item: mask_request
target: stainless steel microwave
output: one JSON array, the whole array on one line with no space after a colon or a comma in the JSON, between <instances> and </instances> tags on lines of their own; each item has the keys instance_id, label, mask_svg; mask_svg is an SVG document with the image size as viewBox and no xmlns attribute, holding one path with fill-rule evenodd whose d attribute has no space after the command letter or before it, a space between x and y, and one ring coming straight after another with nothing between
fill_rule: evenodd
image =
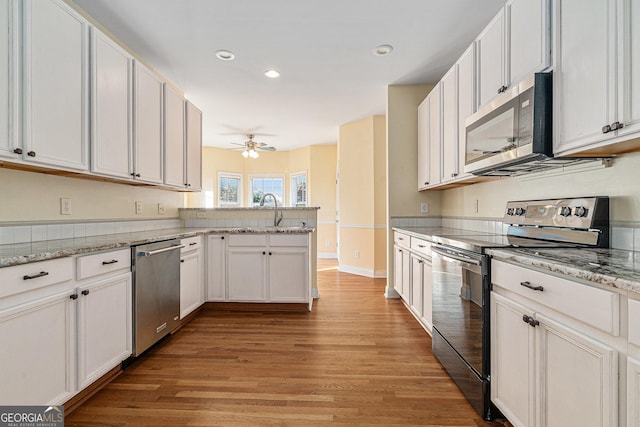
<instances>
[{"instance_id":1,"label":"stainless steel microwave","mask_svg":"<svg viewBox=\"0 0 640 427\"><path fill-rule=\"evenodd\" d=\"M464 170L475 175L501 175L508 176L547 168L545 164L553 156L552 135L552 73L536 73L524 81L512 87L489 104L480 109L466 120L465 125L466 134L465 163Z\"/></svg>"}]
</instances>

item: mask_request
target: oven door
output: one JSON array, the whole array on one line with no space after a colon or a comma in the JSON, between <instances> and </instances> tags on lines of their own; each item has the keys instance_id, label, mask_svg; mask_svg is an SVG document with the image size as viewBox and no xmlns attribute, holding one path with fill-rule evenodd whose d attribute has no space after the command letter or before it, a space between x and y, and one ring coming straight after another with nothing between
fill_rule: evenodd
<instances>
[{"instance_id":1,"label":"oven door","mask_svg":"<svg viewBox=\"0 0 640 427\"><path fill-rule=\"evenodd\" d=\"M451 248L435 244L432 248L433 294L433 326L441 337L446 341L475 372L481 378L488 378L489 371L488 318L489 313L488 306L489 291L488 264L489 258L485 255Z\"/></svg>"}]
</instances>

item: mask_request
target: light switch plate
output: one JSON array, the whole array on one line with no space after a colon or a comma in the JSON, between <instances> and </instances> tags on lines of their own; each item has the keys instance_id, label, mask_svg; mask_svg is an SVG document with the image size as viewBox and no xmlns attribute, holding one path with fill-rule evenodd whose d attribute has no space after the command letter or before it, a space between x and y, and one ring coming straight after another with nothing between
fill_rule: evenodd
<instances>
[{"instance_id":1,"label":"light switch plate","mask_svg":"<svg viewBox=\"0 0 640 427\"><path fill-rule=\"evenodd\" d=\"M138 201L136 201L135 204L135 213L138 214L142 214L142 203Z\"/></svg>"},{"instance_id":2,"label":"light switch plate","mask_svg":"<svg viewBox=\"0 0 640 427\"><path fill-rule=\"evenodd\" d=\"M158 203L158 214L163 215L165 214L165 209L164 204L160 203Z\"/></svg>"},{"instance_id":3,"label":"light switch plate","mask_svg":"<svg viewBox=\"0 0 640 427\"><path fill-rule=\"evenodd\" d=\"M63 215L71 215L71 199L69 198L60 198L60 214Z\"/></svg>"},{"instance_id":4,"label":"light switch plate","mask_svg":"<svg viewBox=\"0 0 640 427\"><path fill-rule=\"evenodd\" d=\"M421 204L421 213L427 213L429 212L428 203L424 202L422 203Z\"/></svg>"}]
</instances>

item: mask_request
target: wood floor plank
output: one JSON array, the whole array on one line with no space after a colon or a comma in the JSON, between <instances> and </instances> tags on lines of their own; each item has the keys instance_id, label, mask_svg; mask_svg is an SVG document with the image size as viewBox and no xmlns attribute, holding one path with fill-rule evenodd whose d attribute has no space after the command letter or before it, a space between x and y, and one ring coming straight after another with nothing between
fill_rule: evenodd
<instances>
[{"instance_id":1,"label":"wood floor plank","mask_svg":"<svg viewBox=\"0 0 640 427\"><path fill-rule=\"evenodd\" d=\"M66 418L66 426L226 426L469 426L480 427L504 425L481 420L432 354L430 337L399 300L391 300L384 297L385 280L367 278L338 272L334 261L319 260L318 283L320 296L311 313L287 312L251 312L214 309L203 309L175 334L142 357L111 383Z\"/></svg>"}]
</instances>

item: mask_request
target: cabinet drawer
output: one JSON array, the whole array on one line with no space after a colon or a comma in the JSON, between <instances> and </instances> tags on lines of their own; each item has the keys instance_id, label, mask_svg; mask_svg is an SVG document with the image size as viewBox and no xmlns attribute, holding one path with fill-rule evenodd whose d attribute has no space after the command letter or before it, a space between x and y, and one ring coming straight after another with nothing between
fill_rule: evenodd
<instances>
[{"instance_id":1,"label":"cabinet drawer","mask_svg":"<svg viewBox=\"0 0 640 427\"><path fill-rule=\"evenodd\" d=\"M51 285L68 281L73 279L73 259L69 257L55 259L3 268L0 268L0 297L3 297L37 289Z\"/></svg>"},{"instance_id":2,"label":"cabinet drawer","mask_svg":"<svg viewBox=\"0 0 640 427\"><path fill-rule=\"evenodd\" d=\"M529 299L615 336L619 336L619 295L615 293L593 287L514 265L494 260L492 260L492 283ZM543 290L532 290L524 285L535 287L540 285Z\"/></svg>"},{"instance_id":3,"label":"cabinet drawer","mask_svg":"<svg viewBox=\"0 0 640 427\"><path fill-rule=\"evenodd\" d=\"M309 243L309 234L270 234L269 240L270 246L285 246L306 247Z\"/></svg>"},{"instance_id":4,"label":"cabinet drawer","mask_svg":"<svg viewBox=\"0 0 640 427\"><path fill-rule=\"evenodd\" d=\"M431 242L427 241L428 240L421 239L414 237L410 237L410 248L414 251L421 254L426 256L427 258L431 258Z\"/></svg>"},{"instance_id":5,"label":"cabinet drawer","mask_svg":"<svg viewBox=\"0 0 640 427\"><path fill-rule=\"evenodd\" d=\"M202 244L202 240L201 236L195 236L193 237L185 238L181 239L181 244L185 246L185 247L181 249L181 253L192 252L190 251L198 250L201 248Z\"/></svg>"},{"instance_id":6,"label":"cabinet drawer","mask_svg":"<svg viewBox=\"0 0 640 427\"><path fill-rule=\"evenodd\" d=\"M629 342L630 343L640 347L640 300L635 300L629 299L628 316L628 328L629 334L628 338Z\"/></svg>"},{"instance_id":7,"label":"cabinet drawer","mask_svg":"<svg viewBox=\"0 0 640 427\"><path fill-rule=\"evenodd\" d=\"M230 234L228 237L228 246L267 246L267 234L241 234L243 235Z\"/></svg>"},{"instance_id":8,"label":"cabinet drawer","mask_svg":"<svg viewBox=\"0 0 640 427\"><path fill-rule=\"evenodd\" d=\"M394 244L405 248L410 248L410 237L407 235L396 231L395 233L394 231Z\"/></svg>"},{"instance_id":9,"label":"cabinet drawer","mask_svg":"<svg viewBox=\"0 0 640 427\"><path fill-rule=\"evenodd\" d=\"M99 253L78 257L77 262L77 279L80 280L115 271L125 269L129 270L131 263L131 249L127 248L119 250Z\"/></svg>"}]
</instances>

